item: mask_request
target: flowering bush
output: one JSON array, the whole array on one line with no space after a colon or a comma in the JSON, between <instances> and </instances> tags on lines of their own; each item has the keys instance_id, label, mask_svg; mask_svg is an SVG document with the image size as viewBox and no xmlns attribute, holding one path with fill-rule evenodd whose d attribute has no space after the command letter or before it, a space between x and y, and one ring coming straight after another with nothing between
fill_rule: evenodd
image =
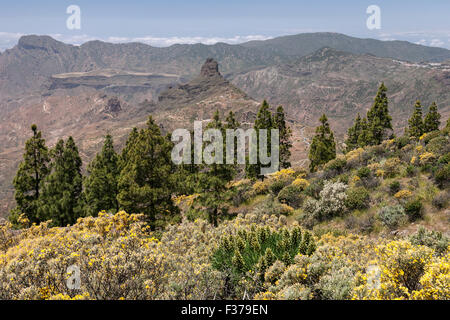
<instances>
[{"instance_id":1,"label":"flowering bush","mask_svg":"<svg viewBox=\"0 0 450 320\"><path fill-rule=\"evenodd\" d=\"M412 196L412 192L410 190L404 189L399 191L393 196L400 201L406 199L410 198Z\"/></svg>"},{"instance_id":2,"label":"flowering bush","mask_svg":"<svg viewBox=\"0 0 450 320\"><path fill-rule=\"evenodd\" d=\"M425 152L419 156L420 163L421 165L425 165L433 162L436 158L435 154L434 154L430 152Z\"/></svg>"},{"instance_id":3,"label":"flowering bush","mask_svg":"<svg viewBox=\"0 0 450 320\"><path fill-rule=\"evenodd\" d=\"M363 273L357 281L361 284L354 289L354 298L359 299L419 299L428 296L433 292L429 283L436 280L429 279L433 277L431 267L437 263L443 267L439 275L440 279L444 280L439 291L434 295L442 297L449 297L450 289L448 285L449 275L449 269L441 262L446 259L448 267L448 258L442 259L433 258L433 250L424 246L415 246L406 241L394 241L384 245L379 245L375 252L377 256L375 263L380 267L380 286L377 288L371 287Z\"/></svg>"},{"instance_id":4,"label":"flowering bush","mask_svg":"<svg viewBox=\"0 0 450 320\"><path fill-rule=\"evenodd\" d=\"M385 240L352 235L338 237L326 234L318 238L294 225L288 228L285 218L265 215L239 214L233 221L225 221L215 228L203 220L185 221L168 227L160 237L156 238L140 215L130 215L123 212L112 215L101 212L98 217L81 218L74 226L62 228L52 228L46 223L18 231L12 230L8 224L0 225L0 235L4 241L0 250L0 299L215 299L226 299L247 297L261 299L394 299L450 299L449 282L450 278L449 249L442 246L438 255L435 249L435 236L421 236L414 240L389 242ZM80 271L80 288L69 288L67 284L73 275L67 268L76 265ZM369 266L378 266L380 270L379 287L370 281Z\"/></svg>"},{"instance_id":5,"label":"flowering bush","mask_svg":"<svg viewBox=\"0 0 450 320\"><path fill-rule=\"evenodd\" d=\"M298 187L302 189L300 190L305 190L310 184L306 179L302 178L296 178L292 183L292 185Z\"/></svg>"},{"instance_id":6,"label":"flowering bush","mask_svg":"<svg viewBox=\"0 0 450 320\"><path fill-rule=\"evenodd\" d=\"M399 172L399 168L401 164L401 160L397 157L393 157L395 158L391 158L387 159L383 166L385 175L387 177L392 177L396 176Z\"/></svg>"}]
</instances>

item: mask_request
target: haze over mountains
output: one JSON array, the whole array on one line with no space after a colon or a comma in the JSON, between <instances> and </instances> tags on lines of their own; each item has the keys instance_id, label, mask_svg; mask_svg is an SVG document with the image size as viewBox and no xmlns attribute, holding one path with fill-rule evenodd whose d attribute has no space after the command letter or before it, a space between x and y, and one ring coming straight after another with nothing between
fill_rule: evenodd
<instances>
[{"instance_id":1,"label":"haze over mountains","mask_svg":"<svg viewBox=\"0 0 450 320\"><path fill-rule=\"evenodd\" d=\"M107 131L115 137L119 147L132 127L143 125L150 113L167 130L188 126L196 119L209 119L217 108L223 113L234 110L243 124L250 124L261 101L266 98L275 108L280 103L286 108L290 122L294 129L294 142L293 163L301 163L305 158L309 136L320 114L324 111L329 116L332 127L340 140L357 112L363 113L369 108L380 82L384 80L389 90L390 107L395 126L403 127L416 99L421 99L425 107L435 100L444 119L450 115L450 50L422 46L402 41L383 41L356 38L334 33L315 33L283 37L262 41L253 41L238 45L220 43L213 45L176 45L164 48L158 48L139 43L115 44L93 41L78 47L59 42L47 36L24 36L15 47L0 54L0 202L0 214L7 214L12 196L11 182L32 123L36 123L51 147L60 138L73 135L80 148L84 163L88 161L98 150Z\"/></svg>"}]
</instances>

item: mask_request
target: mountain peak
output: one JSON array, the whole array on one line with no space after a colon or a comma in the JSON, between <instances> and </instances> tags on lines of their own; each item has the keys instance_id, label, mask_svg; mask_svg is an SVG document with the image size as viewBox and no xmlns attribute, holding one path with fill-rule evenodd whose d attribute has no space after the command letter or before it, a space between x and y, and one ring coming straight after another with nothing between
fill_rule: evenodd
<instances>
[{"instance_id":1,"label":"mountain peak","mask_svg":"<svg viewBox=\"0 0 450 320\"><path fill-rule=\"evenodd\" d=\"M65 44L61 42L56 40L49 36L30 35L26 35L21 37L18 42L18 46L19 48L28 49L40 49L55 48L63 46L67 46Z\"/></svg>"},{"instance_id":2,"label":"mountain peak","mask_svg":"<svg viewBox=\"0 0 450 320\"><path fill-rule=\"evenodd\" d=\"M201 68L200 76L205 77L212 77L221 76L220 72L219 71L218 63L212 58L208 58Z\"/></svg>"}]
</instances>

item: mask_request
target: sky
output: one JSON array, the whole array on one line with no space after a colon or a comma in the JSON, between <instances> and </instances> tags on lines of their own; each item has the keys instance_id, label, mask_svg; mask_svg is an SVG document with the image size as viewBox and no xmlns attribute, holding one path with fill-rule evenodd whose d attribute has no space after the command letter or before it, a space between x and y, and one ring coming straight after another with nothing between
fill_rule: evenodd
<instances>
[{"instance_id":1,"label":"sky","mask_svg":"<svg viewBox=\"0 0 450 320\"><path fill-rule=\"evenodd\" d=\"M421 0L311 0L307 1L301 0L167 0L163 1L143 0L110 1L98 0L38 0L22 1L0 0L0 51L13 47L22 35L30 34L49 35L60 41L78 45L91 40L101 40L111 42L128 42L139 41L155 46L166 46L178 43L199 43L212 44L218 42L224 42L233 44L253 40L262 40L278 36L308 32L336 32L358 37L385 40L404 40L424 45L450 48L450 0L425 1ZM366 22L371 14L365 12L370 5L377 5L380 10L380 29L369 29ZM80 8L80 29L68 29L67 21L71 15L67 13L67 8L73 4Z\"/></svg>"}]
</instances>

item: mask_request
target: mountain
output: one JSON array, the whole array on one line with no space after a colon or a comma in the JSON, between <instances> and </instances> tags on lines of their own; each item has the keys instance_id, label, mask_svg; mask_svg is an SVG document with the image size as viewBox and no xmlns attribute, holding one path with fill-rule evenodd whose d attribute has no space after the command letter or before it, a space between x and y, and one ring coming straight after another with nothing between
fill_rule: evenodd
<instances>
[{"instance_id":1,"label":"mountain","mask_svg":"<svg viewBox=\"0 0 450 320\"><path fill-rule=\"evenodd\" d=\"M219 43L212 45L174 45L162 49L139 43L115 44L93 41L77 46L65 44L47 36L23 36L15 47L0 54L0 212L5 214L11 206L12 192L11 181L20 160L25 141L29 137L31 124L36 123L51 147L59 139L72 135L79 145L83 160L86 164L100 148L105 134L109 131L114 137L118 147L122 146L131 127L144 125L149 113L168 131L178 127L189 128L194 119L209 120L217 108L223 115L233 110L242 124L247 125L253 122L258 105L267 98L272 106L283 104L288 112L288 120L293 129L293 163L297 165L305 161L309 140L319 114L326 111L340 139L356 112L364 112L370 105L379 83L384 80L388 85L395 125L404 125L409 109L418 97L427 105L435 99L444 117L449 115L449 67L439 61L450 61L450 50L420 46L405 42L359 39L333 33L315 33L277 38L265 41L254 41L238 45Z\"/></svg>"},{"instance_id":2,"label":"mountain","mask_svg":"<svg viewBox=\"0 0 450 320\"><path fill-rule=\"evenodd\" d=\"M213 45L193 44L179 44L168 47L159 48L139 43L113 44L99 41L91 41L79 46L67 45L48 36L39 36L33 35L21 37L15 47L0 54L0 94L2 100L20 97L32 93L37 94L50 88L52 83L48 81L50 77L56 74L79 72L88 72L106 69L125 70L131 72L135 72L177 75L181 77L190 78L196 75L197 71L208 57L214 57L221 65L222 71L226 76L276 64L288 62L295 58L310 54L323 46L358 54L367 54L415 62L425 61L438 62L450 59L450 50L418 45L403 41L382 41L370 39L360 39L336 33L309 33L290 36L280 37L264 41L253 41L238 45L219 43ZM5 101L0 101L0 105Z\"/></svg>"},{"instance_id":3,"label":"mountain","mask_svg":"<svg viewBox=\"0 0 450 320\"><path fill-rule=\"evenodd\" d=\"M390 112L393 117L393 124L399 133L406 124L415 101L419 99L426 108L435 100L444 120L450 115L450 66L438 63L413 63L378 57L367 54L358 55L329 48L322 48L310 55L299 58L291 63L272 66L238 75L233 79L233 83L256 99L267 99L271 105L282 105L286 108L288 113L296 122L311 126L315 126L321 114L326 113L333 127L341 140L358 112L363 116L371 106L379 84L384 81L388 89L388 96L390 104Z\"/></svg>"},{"instance_id":4,"label":"mountain","mask_svg":"<svg viewBox=\"0 0 450 320\"><path fill-rule=\"evenodd\" d=\"M92 41L79 46L68 45L55 40L48 36L38 36L32 35L22 37L14 48L7 50L0 55L0 94L2 99L22 97L26 94L38 94L52 88L53 82L48 80L54 75L59 74L90 72L107 69L122 70L145 73L168 74L189 78L195 76L204 61L209 57L214 57L220 62L224 73L230 73L267 65L280 61L277 56L237 45L231 45L220 43L210 46L201 44L187 45L175 45L165 48L158 48L139 43L115 44L106 43L99 41Z\"/></svg>"},{"instance_id":5,"label":"mountain","mask_svg":"<svg viewBox=\"0 0 450 320\"><path fill-rule=\"evenodd\" d=\"M361 39L337 33L324 32L322 33L305 33L296 35L284 36L262 41L251 41L243 44L244 47L258 50L270 54L288 56L304 56L310 54L323 47L327 47L346 52L358 54L371 54L379 57L383 57L414 62L441 62L450 58L450 50L442 48L429 47L415 44L405 41L383 41L372 39Z\"/></svg>"},{"instance_id":6,"label":"mountain","mask_svg":"<svg viewBox=\"0 0 450 320\"><path fill-rule=\"evenodd\" d=\"M186 84L181 84L169 88L159 96L156 106L157 111L155 116L164 127L170 130L177 128L184 128L188 126L193 130L192 123L194 119L211 119L217 109L224 118L231 111L236 112L237 119L243 124L249 124L254 122L259 103L254 100L223 77L219 71L218 63L214 59L210 58L204 64L199 75Z\"/></svg>"},{"instance_id":7,"label":"mountain","mask_svg":"<svg viewBox=\"0 0 450 320\"><path fill-rule=\"evenodd\" d=\"M12 204L13 192L11 183L21 157L26 139L30 136L30 126L34 122L42 132L48 146L54 146L58 139L73 136L78 145L83 162L85 166L101 148L105 134L109 132L113 137L119 150L124 144L132 127L143 127L151 114L166 132L179 128L193 129L193 120L209 120L217 109L223 116L232 110L243 124L253 122L259 104L233 85L220 74L218 64L214 59L207 59L198 75L188 83L173 85L161 92L158 102L146 100L136 104L130 104L121 98L105 93L103 84L114 82L114 77L130 77L127 81L135 82L151 76L138 74L136 79L132 74L116 73L112 71L95 72L79 74L65 74L52 77L53 89L38 101L32 100L7 112L0 122L0 160L0 215L6 215ZM171 77L171 75L158 75L162 77Z\"/></svg>"}]
</instances>

